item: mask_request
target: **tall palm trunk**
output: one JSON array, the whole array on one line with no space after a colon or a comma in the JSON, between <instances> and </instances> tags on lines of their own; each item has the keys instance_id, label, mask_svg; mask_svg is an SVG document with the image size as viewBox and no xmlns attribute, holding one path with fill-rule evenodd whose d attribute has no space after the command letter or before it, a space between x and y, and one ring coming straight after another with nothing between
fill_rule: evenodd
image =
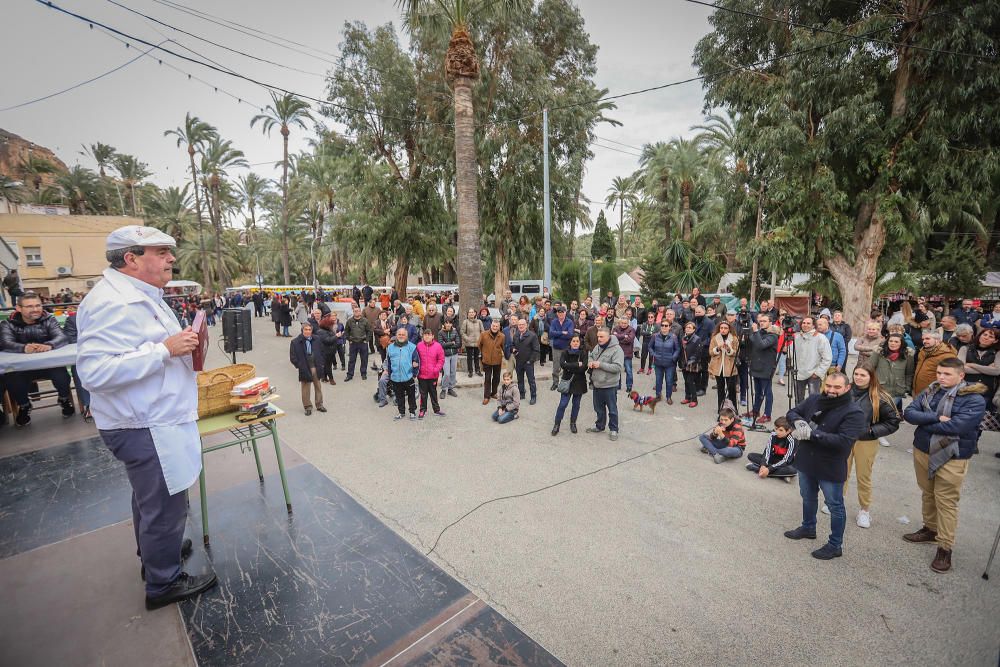
<instances>
[{"instance_id":1,"label":"tall palm trunk","mask_svg":"<svg viewBox=\"0 0 1000 667\"><path fill-rule=\"evenodd\" d=\"M494 293L498 301L509 287L510 271L510 266L505 243L498 239L495 251Z\"/></svg>"},{"instance_id":2,"label":"tall palm trunk","mask_svg":"<svg viewBox=\"0 0 1000 667\"><path fill-rule=\"evenodd\" d=\"M288 225L288 142L289 130L287 125L282 125L281 132L283 139L283 160L282 193L283 200L282 211L282 266L283 270L284 284L290 284L290 279Z\"/></svg>"},{"instance_id":3,"label":"tall palm trunk","mask_svg":"<svg viewBox=\"0 0 1000 667\"><path fill-rule=\"evenodd\" d=\"M192 182L195 200L199 234L199 245L201 261L202 277L203 284L206 288L210 283L209 264L205 248L203 220L201 202L198 185L196 164L194 159L195 151L193 146L189 145L188 151L192 176Z\"/></svg>"},{"instance_id":4,"label":"tall palm trunk","mask_svg":"<svg viewBox=\"0 0 1000 667\"><path fill-rule=\"evenodd\" d=\"M690 199L689 194L684 194L682 200L683 222L683 241L690 241L692 232L691 218Z\"/></svg>"},{"instance_id":5,"label":"tall palm trunk","mask_svg":"<svg viewBox=\"0 0 1000 667\"><path fill-rule=\"evenodd\" d=\"M216 277L219 282L216 288L224 288L228 282L228 278L224 265L222 255L222 230L220 197L219 186L219 178L217 174L213 174L211 183L212 191L212 198L213 222L215 241L215 249L217 273Z\"/></svg>"},{"instance_id":6,"label":"tall palm trunk","mask_svg":"<svg viewBox=\"0 0 1000 667\"><path fill-rule=\"evenodd\" d=\"M454 82L454 104L455 130L458 250L457 255L460 301L460 312L466 312L471 308L477 310L482 306L482 261L480 248L477 186L478 182L478 168L475 145L472 88L474 80L470 77L456 76Z\"/></svg>"}]
</instances>

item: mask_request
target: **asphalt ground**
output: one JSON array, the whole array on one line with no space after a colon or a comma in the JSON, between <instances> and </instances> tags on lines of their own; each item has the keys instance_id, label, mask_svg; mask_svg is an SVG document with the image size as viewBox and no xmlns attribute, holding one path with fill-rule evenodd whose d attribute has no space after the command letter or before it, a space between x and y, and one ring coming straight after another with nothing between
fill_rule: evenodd
<instances>
[{"instance_id":1,"label":"asphalt ground","mask_svg":"<svg viewBox=\"0 0 1000 667\"><path fill-rule=\"evenodd\" d=\"M633 412L631 402L620 392L621 438L614 444L605 436L584 434L594 417L590 394L584 397L577 436L569 433L568 414L558 437L549 436L559 395L541 381L537 406L523 401L520 419L504 426L493 423L478 383L443 401L444 418L392 421L393 407L379 409L373 401L376 373L344 383L344 370L336 371L337 385L322 387L328 412L305 416L299 404L296 370L288 362L288 339L275 337L269 318L254 319L255 351L239 355L278 385L288 417L281 424L281 437L411 543L424 552L569 665L770 664L875 665L912 664L997 665L1000 648L1000 564L994 564L992 581L981 578L1000 520L1000 437L985 433L964 485L952 572L938 575L929 568L935 546L908 544L900 536L920 527L920 499L910 452L913 428L905 424L878 453L875 465L871 529L856 527L857 498L853 480L847 498L848 521L843 558L825 562L809 557L828 530L828 516L819 515L820 540L793 542L781 534L801 522L798 485L762 479L744 469L746 458L717 464L700 452L696 437L715 423L714 391L696 408L660 403L655 414ZM775 417L787 409L786 389L775 382ZM210 366L226 363L216 345L222 327L214 328ZM747 451L761 451L767 434L750 433ZM642 375L634 382L638 392L652 393L653 376Z\"/></svg>"}]
</instances>

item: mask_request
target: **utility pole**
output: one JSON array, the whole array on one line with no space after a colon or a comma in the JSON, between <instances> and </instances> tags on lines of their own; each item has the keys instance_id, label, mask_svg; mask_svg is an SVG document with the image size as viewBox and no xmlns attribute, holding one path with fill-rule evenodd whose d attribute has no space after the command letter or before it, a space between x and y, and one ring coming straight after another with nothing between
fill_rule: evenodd
<instances>
[{"instance_id":1,"label":"utility pole","mask_svg":"<svg viewBox=\"0 0 1000 667\"><path fill-rule=\"evenodd\" d=\"M759 243L762 229L763 205L763 200L765 189L763 178L761 182L757 200L757 210L755 234L755 243ZM751 278L750 283L750 307L753 308L755 303L757 289L756 289L758 277L759 261L757 254L755 254L752 264Z\"/></svg>"},{"instance_id":2,"label":"utility pole","mask_svg":"<svg viewBox=\"0 0 1000 667\"><path fill-rule=\"evenodd\" d=\"M550 214L549 165L548 115L547 107L543 111L543 177L544 183L543 206L544 228L544 270L543 285L551 291L551 245Z\"/></svg>"}]
</instances>

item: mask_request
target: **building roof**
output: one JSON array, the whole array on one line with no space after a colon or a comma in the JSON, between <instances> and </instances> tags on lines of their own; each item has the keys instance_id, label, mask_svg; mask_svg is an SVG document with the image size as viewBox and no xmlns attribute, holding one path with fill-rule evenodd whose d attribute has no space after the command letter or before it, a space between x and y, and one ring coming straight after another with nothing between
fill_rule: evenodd
<instances>
[{"instance_id":1,"label":"building roof","mask_svg":"<svg viewBox=\"0 0 1000 667\"><path fill-rule=\"evenodd\" d=\"M63 235L105 235L122 226L144 224L141 219L126 216L60 215L6 214L0 216L0 235L11 237L18 235L36 236Z\"/></svg>"}]
</instances>

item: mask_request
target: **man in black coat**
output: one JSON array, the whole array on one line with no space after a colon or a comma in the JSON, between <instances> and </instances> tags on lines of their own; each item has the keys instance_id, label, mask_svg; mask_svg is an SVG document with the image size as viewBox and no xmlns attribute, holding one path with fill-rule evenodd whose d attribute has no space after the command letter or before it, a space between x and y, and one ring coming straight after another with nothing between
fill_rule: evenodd
<instances>
[{"instance_id":1,"label":"man in black coat","mask_svg":"<svg viewBox=\"0 0 1000 667\"><path fill-rule=\"evenodd\" d=\"M518 320L517 332L513 335L512 354L515 359L515 367L518 384L518 389L522 398L526 395L524 381L527 374L530 391L530 404L534 405L537 400L537 388L534 373L534 365L540 354L540 343L537 335L529 329L527 319Z\"/></svg>"},{"instance_id":2,"label":"man in black coat","mask_svg":"<svg viewBox=\"0 0 1000 667\"><path fill-rule=\"evenodd\" d=\"M17 297L16 312L6 321L0 323L0 350L13 353L30 354L47 352L70 343L55 317L43 310L41 299L38 295L30 292ZM56 389L64 418L71 417L75 412L70 386L70 377L65 366L54 368L8 373L5 379L6 387L19 409L15 422L19 427L29 424L31 405L29 398L30 384L38 379L50 379Z\"/></svg>"},{"instance_id":3,"label":"man in black coat","mask_svg":"<svg viewBox=\"0 0 1000 667\"><path fill-rule=\"evenodd\" d=\"M302 333L290 342L290 362L298 369L298 378L301 385L301 395L303 407L306 415L311 415L313 404L310 398L310 385L314 390L316 411L327 412L323 404L321 381L325 374L324 358L322 344L319 338L313 335L313 326L307 323L302 326Z\"/></svg>"},{"instance_id":4,"label":"man in black coat","mask_svg":"<svg viewBox=\"0 0 1000 667\"><path fill-rule=\"evenodd\" d=\"M795 427L792 434L798 443L794 464L798 472L800 491L803 504L803 521L799 527L783 534L792 540L816 539L816 518L818 506L818 490L822 489L826 503L831 515L831 533L827 544L812 552L813 557L824 561L841 556L846 517L843 495L843 487L848 475L847 461L856 440L866 430L865 415L849 393L850 382L844 373L836 372L825 377L822 394L813 394L789 412L785 418Z\"/></svg>"},{"instance_id":5,"label":"man in black coat","mask_svg":"<svg viewBox=\"0 0 1000 667\"><path fill-rule=\"evenodd\" d=\"M763 424L769 422L773 405L772 379L777 365L777 348L779 336L776 330L772 330L770 316L762 313L757 317L757 323L752 325L752 332L748 338L748 371L753 383L753 402L751 416L756 419L756 423ZM763 413L760 412L763 404Z\"/></svg>"}]
</instances>

